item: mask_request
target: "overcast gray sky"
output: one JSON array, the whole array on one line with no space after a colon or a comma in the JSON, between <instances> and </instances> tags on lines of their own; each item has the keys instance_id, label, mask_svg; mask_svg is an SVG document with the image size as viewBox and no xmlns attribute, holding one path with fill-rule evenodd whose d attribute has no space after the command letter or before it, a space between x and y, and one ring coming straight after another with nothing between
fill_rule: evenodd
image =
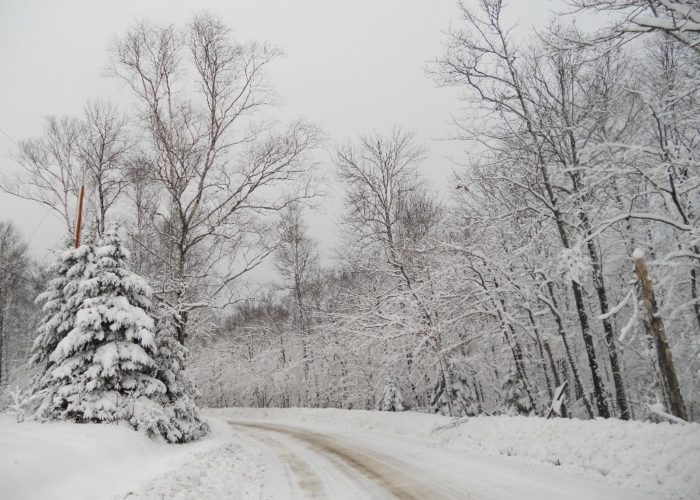
<instances>
[{"instance_id":1,"label":"overcast gray sky","mask_svg":"<svg viewBox=\"0 0 700 500\"><path fill-rule=\"evenodd\" d=\"M100 75L107 61L106 50L112 36L124 32L135 19L148 18L155 22L182 24L197 10L208 10L220 15L239 40L264 40L282 48L286 56L272 65L269 75L281 101L280 119L302 117L322 125L331 144L366 131L390 129L395 123L414 130L430 152L423 171L443 192L453 165L450 158L459 155L462 145L441 140L448 135L450 114L459 108L454 89L438 89L422 70L426 61L441 54L445 31L457 22L455 0L209 0L194 2L171 0L123 0L112 2L89 0L0 0L0 170L12 168L11 141L39 134L45 115L78 114L87 99L108 98L126 107L125 91L118 82ZM40 255L60 241L62 225L41 206L0 194L0 219L10 219L20 225L36 253ZM521 30L546 23L561 4L559 0L513 0L507 14L511 21L519 20ZM324 213L310 220L313 232L326 250L334 243L334 219L339 203L330 200ZM328 155L320 156L327 169L332 169Z\"/></svg>"}]
</instances>

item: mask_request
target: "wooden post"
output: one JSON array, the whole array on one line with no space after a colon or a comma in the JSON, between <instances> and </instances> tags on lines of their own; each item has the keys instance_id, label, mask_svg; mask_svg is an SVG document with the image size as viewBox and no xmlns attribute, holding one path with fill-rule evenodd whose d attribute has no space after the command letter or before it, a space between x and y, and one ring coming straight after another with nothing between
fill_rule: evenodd
<instances>
[{"instance_id":1,"label":"wooden post","mask_svg":"<svg viewBox=\"0 0 700 500\"><path fill-rule=\"evenodd\" d=\"M668 399L670 406L669 410L671 414L683 420L687 420L686 412L673 363L672 354L667 339L664 323L659 313L651 281L644 257L644 252L638 248L633 253L632 257L635 267L635 271L639 278L642 300L647 314L650 327L656 345L657 357Z\"/></svg>"},{"instance_id":2,"label":"wooden post","mask_svg":"<svg viewBox=\"0 0 700 500\"><path fill-rule=\"evenodd\" d=\"M84 185L80 187L79 199L79 203L77 215L76 219L75 240L74 245L76 249L80 246L82 217L84 197Z\"/></svg>"}]
</instances>

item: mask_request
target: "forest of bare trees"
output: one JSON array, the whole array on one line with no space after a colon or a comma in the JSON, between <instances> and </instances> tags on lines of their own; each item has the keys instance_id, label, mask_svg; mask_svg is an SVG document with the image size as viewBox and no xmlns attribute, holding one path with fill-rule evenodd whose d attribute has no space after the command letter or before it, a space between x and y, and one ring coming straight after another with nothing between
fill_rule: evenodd
<instances>
[{"instance_id":1,"label":"forest of bare trees","mask_svg":"<svg viewBox=\"0 0 700 500\"><path fill-rule=\"evenodd\" d=\"M16 174L0 178L3 191L51 207L66 225L66 246L74 229L79 186L86 188L85 239L96 239L118 224L131 251L131 268L148 280L159 306L173 313L176 340L190 350L188 365L205 406L297 406L432 411L449 415L508 414L636 419L678 418L700 422L700 9L690 0L571 0L568 12L523 42L505 22L501 0L479 0L479 8L463 3L443 51L425 65L426 78L460 92L452 124L443 134L465 145L446 193L434 188L421 172L430 168L426 145L402 125L331 143L317 126L300 120L282 124L275 120L274 95L266 70L280 52L262 43L237 43L220 19L203 13L181 28L140 22L116 39L109 54L111 76L122 83L134 102L129 113L106 101L90 101L78 117L47 117L42 136L21 141L15 150ZM19 228L0 220L0 387L11 388L29 379L26 362L41 313L33 298L46 287L45 265L32 258ZM319 163L330 163L344 200L338 242L332 255L323 255L310 230L322 192ZM603 14L612 24L594 33L577 30L571 16ZM251 272L265 262L274 262L276 281L250 285ZM563 393L565 405L552 404Z\"/></svg>"}]
</instances>

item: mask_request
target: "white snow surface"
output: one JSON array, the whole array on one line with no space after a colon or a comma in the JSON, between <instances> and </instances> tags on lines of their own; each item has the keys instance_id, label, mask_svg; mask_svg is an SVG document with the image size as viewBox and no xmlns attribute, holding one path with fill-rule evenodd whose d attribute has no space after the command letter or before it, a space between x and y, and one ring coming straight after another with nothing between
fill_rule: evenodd
<instances>
[{"instance_id":1,"label":"white snow surface","mask_svg":"<svg viewBox=\"0 0 700 500\"><path fill-rule=\"evenodd\" d=\"M278 452L287 453L319 476L333 495L365 483L348 481L353 471L337 467L338 461L287 433L255 427L256 422L324 438L331 444L344 444L349 454L367 454L371 461L385 455L388 464L402 462L416 472L415 481L437 477L443 472L456 481L443 483L450 499L450 491L470 492L469 499L516 498L523 500L552 498L661 499L700 499L700 424L675 425L607 420L588 421L515 417L480 417L459 419L413 412L400 413L329 409L230 409L206 410L213 431L204 440L184 445L171 445L151 440L129 428L105 424L37 423L16 423L8 416L0 416L0 498L17 500L34 499L208 499L283 499L296 497L290 492ZM277 442L276 446L265 446L265 442Z\"/></svg>"},{"instance_id":2,"label":"white snow surface","mask_svg":"<svg viewBox=\"0 0 700 500\"><path fill-rule=\"evenodd\" d=\"M208 411L209 415L224 419L280 422L291 425L302 424L308 429L310 424L323 429L343 428L422 439L441 447L470 452L477 455L506 456L510 462L549 467L554 473L562 472L609 484L614 484L646 493L652 498L693 500L700 499L700 424L653 423L607 419L588 421L572 419L504 416L456 418L417 412L388 412L330 409L271 409L229 408Z\"/></svg>"},{"instance_id":3,"label":"white snow surface","mask_svg":"<svg viewBox=\"0 0 700 500\"><path fill-rule=\"evenodd\" d=\"M127 427L106 424L42 423L29 422L17 424L11 416L0 415L0 498L10 500L92 500L185 498L190 499L259 498L260 483L256 479L258 474L256 462L248 460L244 449L234 441L230 426L218 421L210 422L212 431L207 437L197 442L181 445L173 445L155 441ZM218 479L210 484L203 483L201 479L214 477Z\"/></svg>"},{"instance_id":4,"label":"white snow surface","mask_svg":"<svg viewBox=\"0 0 700 500\"><path fill-rule=\"evenodd\" d=\"M640 248L635 248L635 249L632 254L632 259L635 261L641 260L645 259L645 251Z\"/></svg>"}]
</instances>

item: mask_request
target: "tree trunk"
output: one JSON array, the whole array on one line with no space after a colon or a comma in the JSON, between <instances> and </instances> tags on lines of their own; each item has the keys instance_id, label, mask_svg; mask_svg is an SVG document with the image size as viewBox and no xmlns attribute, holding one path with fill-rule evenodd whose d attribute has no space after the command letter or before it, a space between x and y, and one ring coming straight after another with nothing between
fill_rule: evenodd
<instances>
[{"instance_id":1,"label":"tree trunk","mask_svg":"<svg viewBox=\"0 0 700 500\"><path fill-rule=\"evenodd\" d=\"M3 386L4 379L3 374L5 367L4 368L3 358L5 357L4 346L4 335L2 331L0 331L0 388L4 387Z\"/></svg>"},{"instance_id":2,"label":"tree trunk","mask_svg":"<svg viewBox=\"0 0 700 500\"><path fill-rule=\"evenodd\" d=\"M549 398L552 399L554 395L554 391L552 387L544 354L543 342L540 336L539 330L530 309L526 308L530 322L532 326L538 352L540 359L540 363L545 379ZM555 373L555 378L558 379L558 378ZM558 381L556 386L559 385Z\"/></svg>"},{"instance_id":3,"label":"tree trunk","mask_svg":"<svg viewBox=\"0 0 700 500\"><path fill-rule=\"evenodd\" d=\"M533 397L526 371L525 370L522 348L518 340L513 327L504 317L505 309L505 305L502 299L498 300L502 308L496 307L496 311L501 324L504 337L511 351L516 369L516 371L522 383L533 411L537 412L535 401Z\"/></svg>"},{"instance_id":4,"label":"tree trunk","mask_svg":"<svg viewBox=\"0 0 700 500\"><path fill-rule=\"evenodd\" d=\"M547 356L553 375L556 386L558 388L561 384L561 380L553 358L552 352L549 344L546 339L543 339L543 346ZM568 412L566 406L566 404L562 404L561 409L561 418L568 418ZM567 396L568 394L568 383L567 385Z\"/></svg>"},{"instance_id":5,"label":"tree trunk","mask_svg":"<svg viewBox=\"0 0 700 500\"><path fill-rule=\"evenodd\" d=\"M588 318L583 299L581 287L578 282L571 280L571 285L576 305L577 314L589 364L593 384L594 396L599 415L605 418L609 418L610 416L608 405L605 396L605 390L599 373L599 369ZM563 246L567 249L572 248L569 240L569 236L560 210L558 206L558 200L554 193L549 177L549 174L545 163L541 158L539 167L543 178L544 187L551 204L555 223Z\"/></svg>"},{"instance_id":6,"label":"tree trunk","mask_svg":"<svg viewBox=\"0 0 700 500\"><path fill-rule=\"evenodd\" d=\"M599 416L606 418L610 417L609 409L605 395L605 391L600 374L589 323L583 300L583 296L580 284L574 281L571 282L585 348L589 363L593 385L594 395Z\"/></svg>"},{"instance_id":7,"label":"tree trunk","mask_svg":"<svg viewBox=\"0 0 700 500\"><path fill-rule=\"evenodd\" d=\"M691 279L691 297L694 302L694 306L695 315L698 326L700 332L700 302L698 292L698 278L696 268L692 268L690 273ZM696 253L700 254L697 247L694 247Z\"/></svg>"},{"instance_id":8,"label":"tree trunk","mask_svg":"<svg viewBox=\"0 0 700 500\"><path fill-rule=\"evenodd\" d=\"M633 254L633 258L635 266L635 271L639 279L642 299L648 318L651 331L654 338L657 354L657 358L669 404L669 410L672 415L687 421L687 416L679 385L674 367L671 350L668 344L665 327L659 312L648 270L643 253L640 249L636 249Z\"/></svg>"},{"instance_id":9,"label":"tree trunk","mask_svg":"<svg viewBox=\"0 0 700 500\"><path fill-rule=\"evenodd\" d=\"M4 364L5 352L4 338L5 336L4 328L5 316L5 302L4 295L2 289L0 289L0 387L1 389L4 379L3 375L5 368Z\"/></svg>"},{"instance_id":10,"label":"tree trunk","mask_svg":"<svg viewBox=\"0 0 700 500\"><path fill-rule=\"evenodd\" d=\"M617 406L620 412L620 418L624 420L630 420L630 415L622 373L615 343L615 337L609 317L602 320L606 343L607 343L613 381L615 388L616 400ZM601 313L604 315L608 313L609 307L601 263L595 244L593 240L589 240L587 244L593 271L593 282L598 297ZM585 218L584 225L588 234L588 222Z\"/></svg>"},{"instance_id":11,"label":"tree trunk","mask_svg":"<svg viewBox=\"0 0 700 500\"><path fill-rule=\"evenodd\" d=\"M594 416L590 402L584 392L578 367L575 361L562 320L554 294L554 291L551 282L548 282L547 285L549 292L551 303L545 302L549 306L557 324L558 331L563 343L568 362L572 372L575 384L576 391L580 393L584 406L589 418L593 418Z\"/></svg>"}]
</instances>

